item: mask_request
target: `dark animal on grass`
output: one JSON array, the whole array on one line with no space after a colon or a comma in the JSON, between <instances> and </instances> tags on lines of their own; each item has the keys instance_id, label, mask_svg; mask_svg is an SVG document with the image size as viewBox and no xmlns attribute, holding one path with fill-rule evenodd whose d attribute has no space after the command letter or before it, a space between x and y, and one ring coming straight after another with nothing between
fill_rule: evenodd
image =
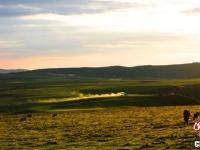
<instances>
[{"instance_id":1,"label":"dark animal on grass","mask_svg":"<svg viewBox=\"0 0 200 150\"><path fill-rule=\"evenodd\" d=\"M31 118L32 116L32 114L27 114L26 117Z\"/></svg>"},{"instance_id":2,"label":"dark animal on grass","mask_svg":"<svg viewBox=\"0 0 200 150\"><path fill-rule=\"evenodd\" d=\"M184 122L188 125L190 116L191 116L191 114L189 110L184 110L183 115Z\"/></svg>"},{"instance_id":3,"label":"dark animal on grass","mask_svg":"<svg viewBox=\"0 0 200 150\"><path fill-rule=\"evenodd\" d=\"M56 117L58 114L57 113L53 113L52 116L52 117Z\"/></svg>"},{"instance_id":4,"label":"dark animal on grass","mask_svg":"<svg viewBox=\"0 0 200 150\"><path fill-rule=\"evenodd\" d=\"M22 117L21 119L20 117L20 122L26 121L27 118L26 117Z\"/></svg>"},{"instance_id":5,"label":"dark animal on grass","mask_svg":"<svg viewBox=\"0 0 200 150\"><path fill-rule=\"evenodd\" d=\"M200 113L199 112L195 112L193 116L193 121L194 121L199 118Z\"/></svg>"}]
</instances>

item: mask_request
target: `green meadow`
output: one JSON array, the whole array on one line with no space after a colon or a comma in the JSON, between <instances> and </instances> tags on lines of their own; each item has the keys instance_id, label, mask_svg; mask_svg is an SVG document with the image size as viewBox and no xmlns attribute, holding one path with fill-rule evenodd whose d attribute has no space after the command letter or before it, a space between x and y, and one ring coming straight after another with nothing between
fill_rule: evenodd
<instances>
[{"instance_id":1,"label":"green meadow","mask_svg":"<svg viewBox=\"0 0 200 150\"><path fill-rule=\"evenodd\" d=\"M194 142L198 137L193 129L193 123L191 119L188 126L184 125L182 114L184 109L188 109L193 112L199 111L200 97L200 79L168 80L142 80L120 79L113 79L78 77L59 75L53 75L41 76L0 76L0 84L0 145L1 149L101 149L194 149ZM25 116L31 112L32 117L28 117L23 121L19 121ZM58 115L53 117L53 112Z\"/></svg>"}]
</instances>

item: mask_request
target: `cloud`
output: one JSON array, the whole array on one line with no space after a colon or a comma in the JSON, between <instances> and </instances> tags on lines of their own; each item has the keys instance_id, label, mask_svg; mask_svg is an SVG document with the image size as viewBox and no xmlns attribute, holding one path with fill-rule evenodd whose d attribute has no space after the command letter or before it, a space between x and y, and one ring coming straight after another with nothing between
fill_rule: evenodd
<instances>
[{"instance_id":1,"label":"cloud","mask_svg":"<svg viewBox=\"0 0 200 150\"><path fill-rule=\"evenodd\" d=\"M0 50L3 49L10 48L14 48L22 46L23 44L19 42L15 41L6 41L0 40Z\"/></svg>"},{"instance_id":2,"label":"cloud","mask_svg":"<svg viewBox=\"0 0 200 150\"><path fill-rule=\"evenodd\" d=\"M190 54L189 57L185 54L184 56L181 54L185 52L182 50L178 52L176 51L171 52L166 50L161 52L148 50L146 48L145 52L141 50L135 51L129 51L128 53L124 51L109 51L105 53L100 52L98 53L87 53L79 55L73 55L59 54L55 55L55 54L51 55L31 56L23 58L17 59L0 59L0 68L11 68L9 69L18 68L26 68L31 69L42 68L46 68L69 67L83 67L87 66L89 67L106 66L115 65L132 66L139 65L156 64L154 65L162 64L183 63L197 61L199 60L200 53L197 51L196 53L190 52L190 49L185 51L186 52Z\"/></svg>"},{"instance_id":3,"label":"cloud","mask_svg":"<svg viewBox=\"0 0 200 150\"><path fill-rule=\"evenodd\" d=\"M42 11L41 10L40 8L36 8L23 5L13 5L9 6L1 5L0 3L0 15L1 17L16 16L28 15L35 14Z\"/></svg>"},{"instance_id":4,"label":"cloud","mask_svg":"<svg viewBox=\"0 0 200 150\"><path fill-rule=\"evenodd\" d=\"M95 66L112 65L135 65L152 63L159 64L165 62L171 62L171 56L175 63L177 59L173 55L174 53L189 52L193 54L190 59L199 51L200 29L200 22L198 22L198 16L183 15L182 10L188 10L184 13L192 14L194 13L198 14L199 9L189 9L200 5L194 4L194 0L180 0L172 1L160 0L155 2L155 0L64 0L0 0L0 68L10 64L10 68L17 66L34 68L60 66L60 67L69 66L91 66L91 64Z\"/></svg>"},{"instance_id":5,"label":"cloud","mask_svg":"<svg viewBox=\"0 0 200 150\"><path fill-rule=\"evenodd\" d=\"M190 43L191 36L189 35L169 33L148 33L142 32L120 33L113 32L97 33L90 33L79 31L70 31L77 29L69 29L69 30L62 28L62 32L49 32L49 30L44 31L39 29L33 31L29 31L25 33L19 37L20 31L15 35L12 34L12 38L23 42L23 44L20 48L14 47L7 48L7 52L10 52L10 55L5 55L7 56L3 58L11 59L18 58L22 58L34 56L35 57L39 56L58 55L70 55L77 56L85 54L92 54L101 53L107 55L107 53L117 52L117 53L121 52L127 54L131 51L136 52L140 51L145 52L148 50L153 51L157 51L154 49L159 49L160 46L162 50L169 48L169 51L173 51L174 47L178 49L182 49L181 45L186 43L192 48L189 44ZM5 49L0 49L0 50L5 51Z\"/></svg>"},{"instance_id":6,"label":"cloud","mask_svg":"<svg viewBox=\"0 0 200 150\"><path fill-rule=\"evenodd\" d=\"M147 5L146 4L135 2L131 2L113 1L109 0L105 1L93 0L66 0L68 1L60 0L47 0L43 1L35 0L17 0L19 1L14 0L10 0L8 1L0 1L0 16L2 17L15 16L22 16L38 14L44 14L48 13L65 15L74 14L86 14L99 13L109 11L124 9L131 8L139 8L144 7Z\"/></svg>"},{"instance_id":7,"label":"cloud","mask_svg":"<svg viewBox=\"0 0 200 150\"><path fill-rule=\"evenodd\" d=\"M200 15L200 7L195 7L197 8L193 8L188 10L183 11L183 13L191 15Z\"/></svg>"}]
</instances>

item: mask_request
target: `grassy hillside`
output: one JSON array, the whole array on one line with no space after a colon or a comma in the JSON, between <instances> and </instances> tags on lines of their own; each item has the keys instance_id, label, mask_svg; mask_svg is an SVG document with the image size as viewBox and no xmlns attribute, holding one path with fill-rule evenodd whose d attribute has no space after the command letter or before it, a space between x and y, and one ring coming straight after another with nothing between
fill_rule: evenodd
<instances>
[{"instance_id":1,"label":"grassy hillside","mask_svg":"<svg viewBox=\"0 0 200 150\"><path fill-rule=\"evenodd\" d=\"M89 149L87 150L96 149L102 150L111 149L139 149L137 150L146 149L194 149L194 140L200 140L192 128L193 125L191 121L189 126L184 125L182 119L182 111L189 108L192 112L199 111L199 106L182 106L174 107L126 107L103 109L99 109L71 110L63 112L59 112L57 117L52 117L51 113L34 113L32 117L23 122L18 121L24 116L20 114L12 115L5 114L1 116L3 118L0 122L0 143L1 149L75 149Z\"/></svg>"},{"instance_id":2,"label":"grassy hillside","mask_svg":"<svg viewBox=\"0 0 200 150\"><path fill-rule=\"evenodd\" d=\"M29 70L21 69L0 69L0 74L6 74L11 73L24 72Z\"/></svg>"},{"instance_id":3,"label":"grassy hillside","mask_svg":"<svg viewBox=\"0 0 200 150\"><path fill-rule=\"evenodd\" d=\"M109 107L132 106L166 106L189 105L195 105L200 104L200 79L164 80L141 80L115 79L90 78L84 77L83 78L63 75L59 75L49 75L41 76L43 75L33 76L1 76L0 79L1 84L0 87L0 107L2 112L13 112L36 111L46 111L58 109L68 109L102 107ZM123 92L126 94L122 96L106 97L102 97L102 94L113 94ZM99 97L94 95L99 95Z\"/></svg>"},{"instance_id":4,"label":"grassy hillside","mask_svg":"<svg viewBox=\"0 0 200 150\"><path fill-rule=\"evenodd\" d=\"M4 75L0 75L0 148L3 149L194 149L194 140L200 140L196 133L193 130L193 123L190 119L190 123L187 127L183 122L182 114L184 109L188 109L194 112L199 111L200 101L200 79L196 78L192 79L142 79L112 78L81 76L76 76L67 74L32 72L22 73ZM19 121L31 111L32 117L28 117L23 121ZM59 115L52 118L52 113L56 113Z\"/></svg>"},{"instance_id":5,"label":"grassy hillside","mask_svg":"<svg viewBox=\"0 0 200 150\"><path fill-rule=\"evenodd\" d=\"M189 64L174 65L156 66L143 66L131 67L113 66L109 67L89 68L62 68L48 69L44 69L29 71L25 73L14 74L14 76L18 75L21 76L25 76L30 75L28 76L49 75L62 75L80 77L107 78L105 79L109 78L132 79L176 79L199 78L200 76L200 63L193 63Z\"/></svg>"}]
</instances>

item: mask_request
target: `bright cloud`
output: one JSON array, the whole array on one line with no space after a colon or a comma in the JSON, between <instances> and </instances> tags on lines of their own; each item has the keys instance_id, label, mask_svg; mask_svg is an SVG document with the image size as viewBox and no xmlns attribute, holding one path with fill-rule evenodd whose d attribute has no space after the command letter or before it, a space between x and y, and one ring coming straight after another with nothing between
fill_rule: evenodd
<instances>
[{"instance_id":1,"label":"bright cloud","mask_svg":"<svg viewBox=\"0 0 200 150\"><path fill-rule=\"evenodd\" d=\"M93 66L122 65L130 66L146 64L166 64L198 61L199 52L200 28L199 16L200 1L194 0L142 0L67 0L48 0L42 1L32 0L28 1L22 0L12 0L6 1L0 0L0 68L33 68L56 67Z\"/></svg>"}]
</instances>

